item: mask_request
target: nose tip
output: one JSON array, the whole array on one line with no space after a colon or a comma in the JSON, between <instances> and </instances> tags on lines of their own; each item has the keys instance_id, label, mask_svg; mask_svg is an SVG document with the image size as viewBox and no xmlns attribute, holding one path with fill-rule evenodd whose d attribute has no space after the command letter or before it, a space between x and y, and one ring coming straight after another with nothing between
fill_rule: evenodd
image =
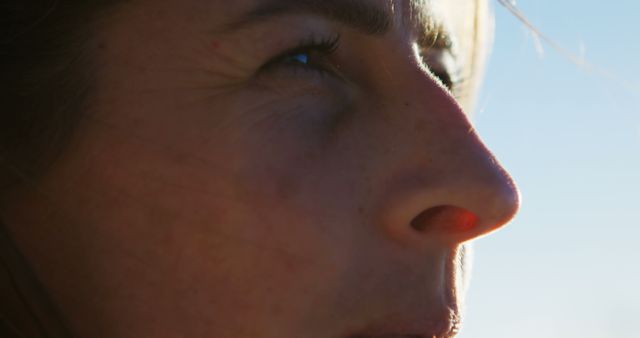
<instances>
[{"instance_id":1,"label":"nose tip","mask_svg":"<svg viewBox=\"0 0 640 338\"><path fill-rule=\"evenodd\" d=\"M431 185L429 179L406 179L404 184L395 185L403 192L395 196L385 222L390 234L400 240L436 240L448 243L463 243L491 233L501 228L513 218L519 209L520 201L520 194L513 180L489 154L484 161L476 161L474 165L462 170L451 170L447 175L447 179L436 186Z\"/></svg>"},{"instance_id":2,"label":"nose tip","mask_svg":"<svg viewBox=\"0 0 640 338\"><path fill-rule=\"evenodd\" d=\"M513 219L519 208L520 202L519 192L510 177L506 176L501 181L485 182L489 184L481 188L471 188L465 192L461 191L459 197L452 193L449 198L450 204L427 207L411 220L410 224L412 229L421 236L438 237L448 242L463 243L489 234L503 227Z\"/></svg>"}]
</instances>

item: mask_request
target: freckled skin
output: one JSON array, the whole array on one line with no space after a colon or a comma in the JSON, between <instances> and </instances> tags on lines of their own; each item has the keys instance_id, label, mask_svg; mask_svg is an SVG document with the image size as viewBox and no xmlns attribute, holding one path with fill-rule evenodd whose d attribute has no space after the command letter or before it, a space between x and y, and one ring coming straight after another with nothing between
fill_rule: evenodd
<instances>
[{"instance_id":1,"label":"freckled skin","mask_svg":"<svg viewBox=\"0 0 640 338\"><path fill-rule=\"evenodd\" d=\"M99 31L96 82L87 118L82 121L69 148L35 190L17 190L3 211L16 239L79 337L163 337L342 338L390 323L402 323L413 331L381 333L412 333L457 313L459 256L464 243L498 229L514 215L518 204L515 186L471 128L467 118L450 94L421 68L412 49L408 27L397 25L385 36L373 38L320 18L301 15L226 35L216 35L221 27L254 1L142 0L129 2ZM348 80L279 70L256 76L259 68L276 53L305 37L305 31L324 33L337 30L343 37L334 59ZM398 17L406 14L395 2Z\"/></svg>"}]
</instances>

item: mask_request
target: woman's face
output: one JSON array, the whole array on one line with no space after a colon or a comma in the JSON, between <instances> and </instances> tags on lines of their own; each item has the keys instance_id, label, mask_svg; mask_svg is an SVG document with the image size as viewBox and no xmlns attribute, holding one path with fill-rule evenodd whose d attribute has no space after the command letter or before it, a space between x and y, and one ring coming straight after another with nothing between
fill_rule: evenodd
<instances>
[{"instance_id":1,"label":"woman's face","mask_svg":"<svg viewBox=\"0 0 640 338\"><path fill-rule=\"evenodd\" d=\"M499 228L514 216L519 196L511 180L482 143L446 85L456 77L456 57L470 51L447 51L446 28L436 33L426 28L453 26L432 8L437 4L448 6L465 1L321 0L165 0L135 0L118 7L102 21L94 46L97 73L89 110L67 152L39 185L48 198L24 197L22 211L9 216L22 225L46 213L46 227L15 227L14 232L76 332L86 337L295 337L316 338L445 336L456 329L465 274L464 243Z\"/></svg>"}]
</instances>

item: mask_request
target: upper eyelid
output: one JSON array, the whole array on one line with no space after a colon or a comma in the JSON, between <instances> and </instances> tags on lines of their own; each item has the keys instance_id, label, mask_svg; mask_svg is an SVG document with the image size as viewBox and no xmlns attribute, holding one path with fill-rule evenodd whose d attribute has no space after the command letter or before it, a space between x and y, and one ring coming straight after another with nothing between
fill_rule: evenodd
<instances>
[{"instance_id":1,"label":"upper eyelid","mask_svg":"<svg viewBox=\"0 0 640 338\"><path fill-rule=\"evenodd\" d=\"M270 20L243 27L243 29L234 32L233 37L233 41L240 41L246 52L250 50L252 54L260 59L271 59L278 55L294 49L310 41L323 40L336 35L336 30L334 25L329 23L324 19L308 15L283 15Z\"/></svg>"},{"instance_id":2,"label":"upper eyelid","mask_svg":"<svg viewBox=\"0 0 640 338\"><path fill-rule=\"evenodd\" d=\"M341 38L340 34L326 35L327 36L311 34L307 37L299 40L295 45L278 52L267 61L263 66L267 66L274 62L276 62L285 57L306 52L317 51L328 56L334 53L340 44Z\"/></svg>"},{"instance_id":3,"label":"upper eyelid","mask_svg":"<svg viewBox=\"0 0 640 338\"><path fill-rule=\"evenodd\" d=\"M415 26L416 39L415 42L418 48L420 56L427 66L427 58L435 52L449 55L454 60L453 68L443 69L449 73L454 81L458 78L464 78L463 74L465 67L463 57L459 52L459 45L456 37L446 24L434 16L430 16L428 20L417 20L423 24Z\"/></svg>"},{"instance_id":4,"label":"upper eyelid","mask_svg":"<svg viewBox=\"0 0 640 338\"><path fill-rule=\"evenodd\" d=\"M284 38L268 38L272 41L266 44L264 40L259 41L264 47L260 48L264 51L260 53L263 64L273 61L290 53L302 51L301 47L306 47L305 44L310 44L333 38L336 34L335 23L329 23L323 18L319 18L313 26L316 28L302 34L300 29L285 30ZM425 56L435 51L447 53L457 61L461 61L457 52L457 44L451 32L443 25L439 24L435 20L419 27L415 27L414 34L416 47L419 47L420 54ZM282 32L282 27L287 21L300 22L300 28L308 26L308 18L314 15L302 15L294 14L280 16L264 22L257 26L263 27L266 25L272 27L274 33L278 32ZM459 62L455 62L455 69L448 67L443 70L451 72L453 80L458 77L454 75L463 73L464 66ZM269 36L277 36L282 34L278 33ZM302 17L306 17L304 21L300 21ZM431 60L428 64L435 64ZM257 27L252 25L253 29ZM277 49L273 46L279 46Z\"/></svg>"}]
</instances>

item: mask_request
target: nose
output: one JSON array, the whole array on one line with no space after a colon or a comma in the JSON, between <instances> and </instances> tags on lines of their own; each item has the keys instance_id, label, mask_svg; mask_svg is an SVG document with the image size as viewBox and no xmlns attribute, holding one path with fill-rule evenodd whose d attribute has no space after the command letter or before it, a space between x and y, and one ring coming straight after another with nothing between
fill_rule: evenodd
<instances>
[{"instance_id":1,"label":"nose","mask_svg":"<svg viewBox=\"0 0 640 338\"><path fill-rule=\"evenodd\" d=\"M392 149L409 149L399 152L403 158L397 158L398 165L388 177L384 202L379 210L382 214L381 220L388 234L398 241L420 243L431 241L453 244L463 243L495 231L509 222L519 209L519 193L513 180L479 138L462 109L446 91L429 80L421 79L423 86L414 86L414 94L395 107L394 121L396 126L404 124L403 132L394 134Z\"/></svg>"}]
</instances>

